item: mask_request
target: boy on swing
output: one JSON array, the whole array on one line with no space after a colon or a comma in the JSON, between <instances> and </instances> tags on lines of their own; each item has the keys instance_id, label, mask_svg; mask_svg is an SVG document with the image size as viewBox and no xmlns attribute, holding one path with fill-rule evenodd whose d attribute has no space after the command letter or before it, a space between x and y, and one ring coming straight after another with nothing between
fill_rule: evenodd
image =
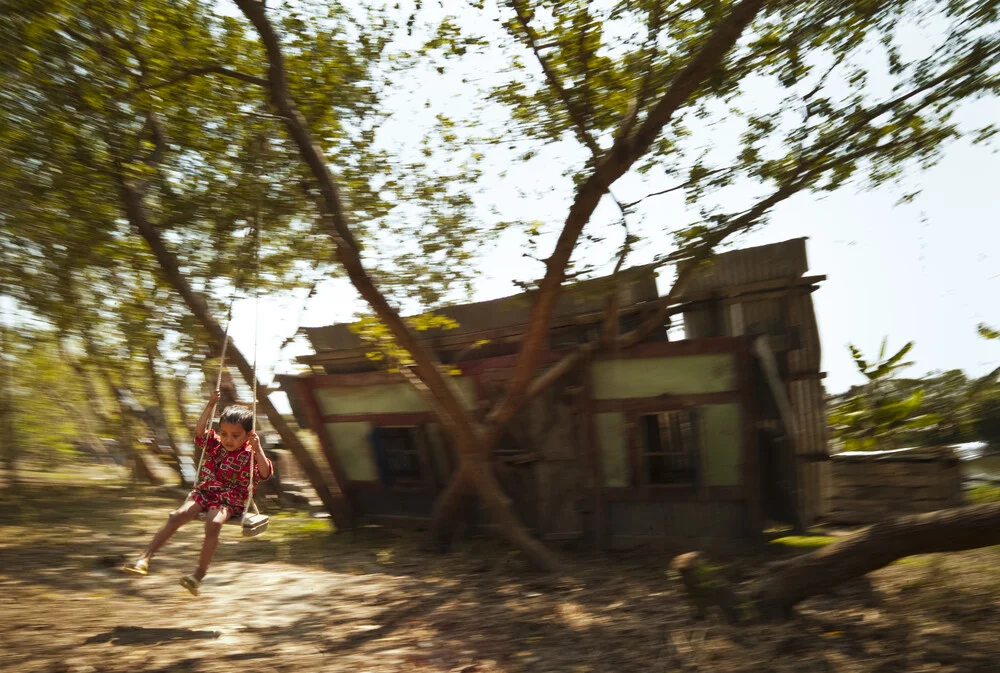
<instances>
[{"instance_id":1,"label":"boy on swing","mask_svg":"<svg viewBox=\"0 0 1000 673\"><path fill-rule=\"evenodd\" d=\"M195 444L202 449L204 456L194 489L182 506L170 514L167 522L155 535L146 550L133 562L124 567L125 571L142 575L147 575L150 560L155 553L180 527L193 520L202 512L206 512L204 539L197 568L194 573L181 578L180 585L196 596L217 547L222 526L228 519L242 517L246 503L251 480L250 465L253 456L253 490L257 488L260 481L268 479L272 472L272 464L262 450L258 436L254 430L253 413L249 408L235 405L227 407L220 416L219 433L208 429L215 406L222 394L217 389L211 396L197 423Z\"/></svg>"}]
</instances>

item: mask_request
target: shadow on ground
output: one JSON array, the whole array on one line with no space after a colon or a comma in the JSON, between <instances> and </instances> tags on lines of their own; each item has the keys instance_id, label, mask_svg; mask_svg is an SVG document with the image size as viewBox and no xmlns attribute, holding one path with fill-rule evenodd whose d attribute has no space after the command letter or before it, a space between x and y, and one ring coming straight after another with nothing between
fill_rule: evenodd
<instances>
[{"instance_id":1,"label":"shadow on ground","mask_svg":"<svg viewBox=\"0 0 1000 673\"><path fill-rule=\"evenodd\" d=\"M154 561L149 578L125 577L115 567L145 544L178 497L133 489L85 486L31 487L0 495L5 513L0 537L0 671L15 673L62 673L286 671L571 671L779 671L984 673L993 670L1000 651L1000 553L997 548L939 557L921 557L876 573L872 581L877 600L845 591L806 602L794 623L736 628L710 620L695 622L682 596L664 574L670 557L652 553L568 558L575 586L556 589L522 567L515 556L489 541L465 542L454 555L425 555L414 537L378 529L331 536L327 524L301 515L277 515L265 536L244 540L237 531L227 532L200 598L191 598L175 583L195 562L202 535L198 525L183 530ZM747 558L741 564L751 570L760 559Z\"/></svg>"}]
</instances>

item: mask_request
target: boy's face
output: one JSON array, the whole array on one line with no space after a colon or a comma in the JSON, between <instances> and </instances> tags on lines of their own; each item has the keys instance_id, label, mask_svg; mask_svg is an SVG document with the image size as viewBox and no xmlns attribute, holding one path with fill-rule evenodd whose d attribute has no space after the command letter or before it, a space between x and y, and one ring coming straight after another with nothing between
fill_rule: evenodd
<instances>
[{"instance_id":1,"label":"boy's face","mask_svg":"<svg viewBox=\"0 0 1000 673\"><path fill-rule=\"evenodd\" d=\"M248 433L240 424L224 422L220 424L220 440L224 448L228 451L236 451L243 447L248 438Z\"/></svg>"}]
</instances>

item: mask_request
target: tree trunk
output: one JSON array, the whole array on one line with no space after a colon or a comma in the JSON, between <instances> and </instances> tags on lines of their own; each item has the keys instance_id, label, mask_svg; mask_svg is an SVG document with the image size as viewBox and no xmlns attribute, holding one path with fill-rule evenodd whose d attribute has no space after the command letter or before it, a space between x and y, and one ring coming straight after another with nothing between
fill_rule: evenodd
<instances>
[{"instance_id":1,"label":"tree trunk","mask_svg":"<svg viewBox=\"0 0 1000 673\"><path fill-rule=\"evenodd\" d=\"M211 336L220 349L226 339L225 331L213 317L204 299L195 292L181 272L177 259L167 248L155 226L147 218L140 190L119 174L117 178L124 203L127 218L147 242L168 282L183 299L191 312ZM253 367L234 344L230 343L226 353L236 364L241 374L254 390L259 406L301 466L337 527L344 528L353 526L353 515L345 499L335 497L311 455L267 396L266 388L254 379Z\"/></svg>"},{"instance_id":2,"label":"tree trunk","mask_svg":"<svg viewBox=\"0 0 1000 673\"><path fill-rule=\"evenodd\" d=\"M191 420L186 408L184 398L184 392L185 382L182 377L175 377L172 381L173 390L177 409L182 423L187 431L189 436L194 437L196 428L195 424Z\"/></svg>"},{"instance_id":3,"label":"tree trunk","mask_svg":"<svg viewBox=\"0 0 1000 673\"><path fill-rule=\"evenodd\" d=\"M474 493L468 473L460 468L453 476L442 493L438 495L433 507L430 526L427 537L426 548L430 551L447 551L459 522L462 512L462 506L468 496Z\"/></svg>"},{"instance_id":4,"label":"tree trunk","mask_svg":"<svg viewBox=\"0 0 1000 673\"><path fill-rule=\"evenodd\" d=\"M194 484L185 477L181 462L181 453L176 438L166 414L166 401L161 388L162 382L156 367L156 355L155 350L152 346L148 346L145 353L147 369L150 379L150 384L159 410L159 414L153 414L151 409L144 409L145 422L159 442L160 436L166 441L174 461L172 466L179 475L183 488L191 488Z\"/></svg>"},{"instance_id":5,"label":"tree trunk","mask_svg":"<svg viewBox=\"0 0 1000 673\"><path fill-rule=\"evenodd\" d=\"M88 408L92 416L98 420L101 426L98 430L108 430L112 424L111 418L99 403L101 396L85 367L78 359L74 358L67 353L60 338L60 352L62 357L72 368L84 387Z\"/></svg>"},{"instance_id":6,"label":"tree trunk","mask_svg":"<svg viewBox=\"0 0 1000 673\"><path fill-rule=\"evenodd\" d=\"M560 570L560 564L554 555L538 540L529 533L517 518L510 499L504 492L496 476L492 464L481 458L473 473L473 482L477 487L477 493L501 537L515 548L521 551L532 566L545 572L556 573Z\"/></svg>"},{"instance_id":7,"label":"tree trunk","mask_svg":"<svg viewBox=\"0 0 1000 673\"><path fill-rule=\"evenodd\" d=\"M87 356L96 368L99 376L110 391L114 399L119 415L118 432L121 449L127 461L131 462L134 479L144 481L153 485L161 485L161 480L149 468L137 447L133 424L134 420L131 410L125 402L125 394L121 387L115 381L111 373L103 363L103 359L95 342L89 325L83 323L80 327L79 332L83 340Z\"/></svg>"},{"instance_id":8,"label":"tree trunk","mask_svg":"<svg viewBox=\"0 0 1000 673\"><path fill-rule=\"evenodd\" d=\"M1000 502L982 505L958 508L923 514L904 516L877 523L850 537L790 561L752 587L750 595L757 612L766 618L787 618L796 604L805 599L825 592L838 585L888 565L896 560L910 555L967 550L1000 544Z\"/></svg>"},{"instance_id":9,"label":"tree trunk","mask_svg":"<svg viewBox=\"0 0 1000 673\"><path fill-rule=\"evenodd\" d=\"M105 463L112 464L113 460L94 428L94 422L95 418L107 423L107 419L97 412L96 393L82 364L67 352L64 345L62 336L57 340L61 359L71 367L84 388L87 407L87 411L83 412L74 404L74 413L78 416L84 440L92 453Z\"/></svg>"},{"instance_id":10,"label":"tree trunk","mask_svg":"<svg viewBox=\"0 0 1000 673\"><path fill-rule=\"evenodd\" d=\"M3 380L0 384L0 459L3 463L9 484L17 484L17 467L16 463L17 451L15 438L13 381L13 356L8 356L9 349L8 344L9 337L5 315L0 323L0 365L3 369Z\"/></svg>"},{"instance_id":11,"label":"tree trunk","mask_svg":"<svg viewBox=\"0 0 1000 673\"><path fill-rule=\"evenodd\" d=\"M492 442L482 442L481 433L476 432L474 419L464 408L454 386L432 352L418 341L415 333L379 289L365 267L345 213L338 189L322 151L313 139L307 121L297 108L289 90L280 40L266 15L264 4L254 0L235 0L238 6L260 35L269 62L268 79L271 102L283 119L289 134L298 148L301 157L316 181L320 196L317 202L329 235L335 246L335 255L356 289L413 360L416 377L434 399L433 407L454 439L460 463L458 473L468 470L474 475L473 483L501 534L543 570L550 571L558 567L555 559L523 528L496 482L488 458L492 456Z\"/></svg>"},{"instance_id":12,"label":"tree trunk","mask_svg":"<svg viewBox=\"0 0 1000 673\"><path fill-rule=\"evenodd\" d=\"M123 400L123 391L116 387L114 391L120 415L120 441L123 451L132 465L133 476L136 481L143 481L154 486L160 486L164 482L150 468L137 448L133 421L135 420L130 410Z\"/></svg>"}]
</instances>

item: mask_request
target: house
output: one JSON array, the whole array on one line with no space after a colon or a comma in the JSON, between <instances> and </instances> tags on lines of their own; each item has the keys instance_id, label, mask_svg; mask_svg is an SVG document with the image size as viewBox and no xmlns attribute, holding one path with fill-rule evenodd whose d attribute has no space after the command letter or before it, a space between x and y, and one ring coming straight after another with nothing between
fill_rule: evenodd
<instances>
[{"instance_id":1,"label":"house","mask_svg":"<svg viewBox=\"0 0 1000 673\"><path fill-rule=\"evenodd\" d=\"M679 291L674 319L683 316L685 339L670 342L666 324L631 349L602 354L566 375L520 410L496 450L497 473L523 522L544 540L574 540L604 549L682 538L731 540L756 538L769 520L805 526L824 512L826 438L818 338L810 295L824 277L807 275L804 238L774 245L724 253L691 273ZM426 526L435 500L456 464L449 438L422 396L402 376L385 371L367 356L370 348L344 324L306 330L315 353L300 358L309 373L278 377L300 425L316 432L333 476L360 521L397 525ZM530 310L529 295L519 295L440 310L459 324L455 329L426 331L421 337L455 373L454 382L470 412L483 415L500 396L512 370ZM654 266L624 270L612 285L607 277L566 287L553 317L544 362L550 365L576 345L598 338L608 292L617 289L621 331L637 326L660 302ZM482 513L470 506L470 524L484 521Z\"/></svg>"}]
</instances>

